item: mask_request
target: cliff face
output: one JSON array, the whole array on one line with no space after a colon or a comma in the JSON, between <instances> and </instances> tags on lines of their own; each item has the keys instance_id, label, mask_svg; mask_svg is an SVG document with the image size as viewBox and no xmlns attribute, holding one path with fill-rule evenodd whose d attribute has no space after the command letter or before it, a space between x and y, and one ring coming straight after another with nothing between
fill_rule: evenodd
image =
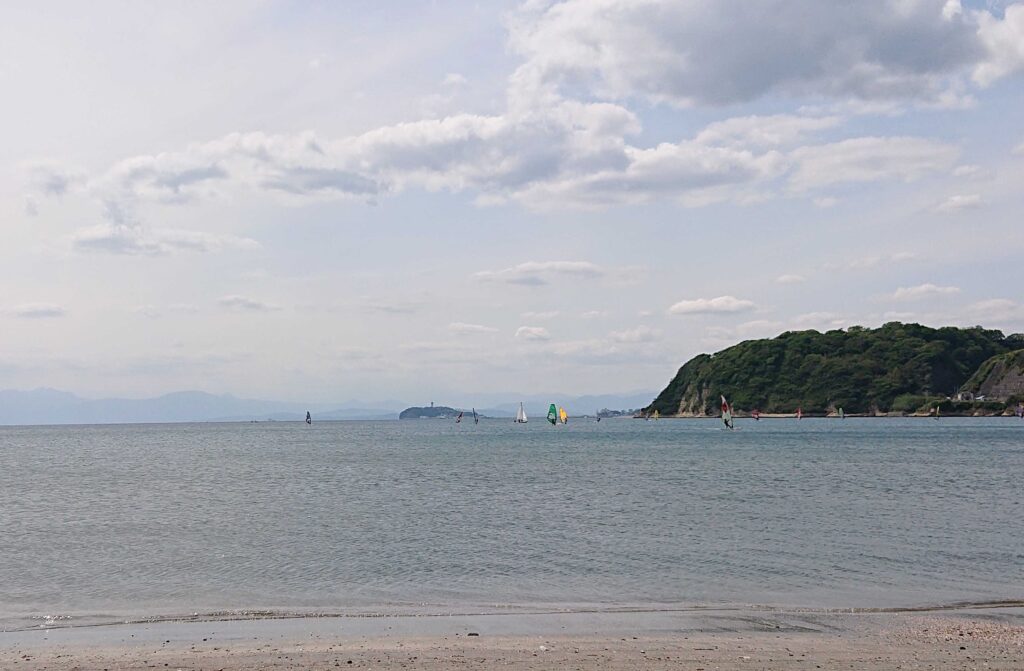
<instances>
[{"instance_id":1,"label":"cliff face","mask_svg":"<svg viewBox=\"0 0 1024 671\"><path fill-rule=\"evenodd\" d=\"M1006 401L1015 396L1019 397L1024 396L1024 348L992 357L983 363L976 372L965 385L963 389L977 395L983 395L988 400Z\"/></svg>"},{"instance_id":2,"label":"cliff face","mask_svg":"<svg viewBox=\"0 0 1024 671\"><path fill-rule=\"evenodd\" d=\"M807 414L823 414L840 407L850 414L899 411L920 396L953 394L988 358L1024 347L1024 336L1005 336L999 331L976 328L935 328L893 322L876 329L851 326L848 330L787 332L775 338L742 342L712 355L702 354L686 362L644 413L658 411L663 416L713 416L719 413L720 395L724 395L740 413L757 408L764 413L793 413L799 407Z\"/></svg>"}]
</instances>

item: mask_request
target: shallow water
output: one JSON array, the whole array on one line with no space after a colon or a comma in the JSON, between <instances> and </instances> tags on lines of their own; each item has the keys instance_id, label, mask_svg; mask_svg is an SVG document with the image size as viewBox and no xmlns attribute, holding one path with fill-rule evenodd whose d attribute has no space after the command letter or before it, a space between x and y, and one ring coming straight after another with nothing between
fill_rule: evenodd
<instances>
[{"instance_id":1,"label":"shallow water","mask_svg":"<svg viewBox=\"0 0 1024 671\"><path fill-rule=\"evenodd\" d=\"M740 420L732 433L713 420L573 420L565 427L497 419L459 425L440 420L357 422L16 427L0 427L0 628L24 626L34 617L71 615L80 622L235 609L444 612L517 606L532 608L768 604L830 608L899 606L1024 598L1024 423L1017 419L952 419Z\"/></svg>"}]
</instances>

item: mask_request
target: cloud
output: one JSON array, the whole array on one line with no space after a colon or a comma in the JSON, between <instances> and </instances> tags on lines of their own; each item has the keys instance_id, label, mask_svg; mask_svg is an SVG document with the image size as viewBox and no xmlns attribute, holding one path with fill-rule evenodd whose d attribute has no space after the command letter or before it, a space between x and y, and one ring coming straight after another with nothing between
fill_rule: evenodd
<instances>
[{"instance_id":1,"label":"cloud","mask_svg":"<svg viewBox=\"0 0 1024 671\"><path fill-rule=\"evenodd\" d=\"M997 322L1017 324L1024 324L1024 305L1009 299L988 299L971 304L967 309L973 318L990 322Z\"/></svg>"},{"instance_id":2,"label":"cloud","mask_svg":"<svg viewBox=\"0 0 1024 671\"><path fill-rule=\"evenodd\" d=\"M230 295L222 297L218 301L219 304L226 309L238 311L261 312L275 311L281 309L278 306L238 295Z\"/></svg>"},{"instance_id":3,"label":"cloud","mask_svg":"<svg viewBox=\"0 0 1024 671\"><path fill-rule=\"evenodd\" d=\"M890 295L891 299L899 301L908 300L916 300L936 296L950 295L960 293L960 288L951 286L940 286L930 283L927 283L915 286L899 288Z\"/></svg>"},{"instance_id":4,"label":"cloud","mask_svg":"<svg viewBox=\"0 0 1024 671\"><path fill-rule=\"evenodd\" d=\"M628 3L618 0L568 0L564 2L530 2L510 19L511 46L526 59L513 78L523 92L584 89L604 100L640 99L683 107L731 105L768 97L819 97L875 103L892 101L949 104L959 99L967 77L984 86L1023 67L1024 8L1009 6L1002 21L986 10L956 11L944 0L857 2L838 5L809 0L757 4L699 0L683 3L667 0Z\"/></svg>"},{"instance_id":5,"label":"cloud","mask_svg":"<svg viewBox=\"0 0 1024 671\"><path fill-rule=\"evenodd\" d=\"M532 320L542 320L551 319L558 316L561 312L557 311L544 311L540 312L529 311L519 314L523 319Z\"/></svg>"},{"instance_id":6,"label":"cloud","mask_svg":"<svg viewBox=\"0 0 1024 671\"><path fill-rule=\"evenodd\" d=\"M616 331L609 334L610 341L619 343L634 343L653 342L661 339L662 335L661 331L644 325L640 325L635 328L622 331Z\"/></svg>"},{"instance_id":7,"label":"cloud","mask_svg":"<svg viewBox=\"0 0 1024 671\"><path fill-rule=\"evenodd\" d=\"M906 251L901 251L887 254L877 255L872 255L855 259L840 265L828 264L824 265L826 269L832 269L839 268L849 270L863 270L877 267L884 264L894 264L903 263L920 259L918 254Z\"/></svg>"},{"instance_id":8,"label":"cloud","mask_svg":"<svg viewBox=\"0 0 1024 671\"><path fill-rule=\"evenodd\" d=\"M977 34L987 52L987 59L977 65L973 73L973 80L984 87L998 79L1024 69L1024 4L1014 4L1005 7L1003 20L998 19L988 12L975 12L978 23Z\"/></svg>"},{"instance_id":9,"label":"cloud","mask_svg":"<svg viewBox=\"0 0 1024 671\"><path fill-rule=\"evenodd\" d=\"M222 251L231 249L250 250L260 248L259 243L249 238L201 232L169 229L149 231L139 226L111 224L103 224L80 230L71 237L72 248L80 252L99 252L112 254L157 256L183 252L205 253Z\"/></svg>"},{"instance_id":10,"label":"cloud","mask_svg":"<svg viewBox=\"0 0 1024 671\"><path fill-rule=\"evenodd\" d=\"M29 166L29 183L34 191L45 196L62 196L72 189L85 181L85 175L80 170L51 161L35 163Z\"/></svg>"},{"instance_id":11,"label":"cloud","mask_svg":"<svg viewBox=\"0 0 1024 671\"><path fill-rule=\"evenodd\" d=\"M947 170L954 162L958 153L956 147L937 141L912 137L860 137L829 144L801 147L789 154L796 167L789 178L789 184L796 191L820 188L842 183L898 180L913 181L929 173Z\"/></svg>"},{"instance_id":12,"label":"cloud","mask_svg":"<svg viewBox=\"0 0 1024 671\"><path fill-rule=\"evenodd\" d=\"M458 73L448 73L444 78L442 82L442 86L457 87L465 86L468 82L467 78L463 75Z\"/></svg>"},{"instance_id":13,"label":"cloud","mask_svg":"<svg viewBox=\"0 0 1024 671\"><path fill-rule=\"evenodd\" d=\"M736 313L750 311L755 308L755 304L749 300L739 299L729 295L708 299L702 298L677 302L668 309L669 313L682 315L701 314Z\"/></svg>"},{"instance_id":14,"label":"cloud","mask_svg":"<svg viewBox=\"0 0 1024 671\"><path fill-rule=\"evenodd\" d=\"M981 169L980 166L971 164L957 166L953 171L952 175L959 177L967 177L974 176L980 173Z\"/></svg>"},{"instance_id":15,"label":"cloud","mask_svg":"<svg viewBox=\"0 0 1024 671\"><path fill-rule=\"evenodd\" d=\"M515 336L516 338L528 341L545 341L550 340L551 336L546 328L533 326L522 326L517 329Z\"/></svg>"},{"instance_id":16,"label":"cloud","mask_svg":"<svg viewBox=\"0 0 1024 671\"><path fill-rule=\"evenodd\" d=\"M596 319L605 317L608 315L607 311L595 310L585 311L579 316L584 319Z\"/></svg>"},{"instance_id":17,"label":"cloud","mask_svg":"<svg viewBox=\"0 0 1024 671\"><path fill-rule=\"evenodd\" d=\"M951 212L966 209L975 209L980 207L984 204L980 195L976 194L966 194L962 195L955 195L951 196L934 208L938 212Z\"/></svg>"},{"instance_id":18,"label":"cloud","mask_svg":"<svg viewBox=\"0 0 1024 671\"><path fill-rule=\"evenodd\" d=\"M496 328L475 324L459 322L454 322L448 325L448 330L454 333L461 334L471 334L494 333L498 331Z\"/></svg>"},{"instance_id":19,"label":"cloud","mask_svg":"<svg viewBox=\"0 0 1024 671\"><path fill-rule=\"evenodd\" d=\"M57 318L66 316L67 312L63 307L58 305L45 303L32 303L13 306L4 311L15 317L29 319L40 319Z\"/></svg>"},{"instance_id":20,"label":"cloud","mask_svg":"<svg viewBox=\"0 0 1024 671\"><path fill-rule=\"evenodd\" d=\"M841 120L838 116L815 117L782 114L770 116L757 116L737 117L709 124L694 138L696 143L717 146L727 146L743 148L764 147L776 147L792 144L804 139L807 135L837 126Z\"/></svg>"},{"instance_id":21,"label":"cloud","mask_svg":"<svg viewBox=\"0 0 1024 671\"><path fill-rule=\"evenodd\" d=\"M784 274L776 278L775 282L779 284L793 284L802 283L806 281L804 277L800 275L796 274Z\"/></svg>"},{"instance_id":22,"label":"cloud","mask_svg":"<svg viewBox=\"0 0 1024 671\"><path fill-rule=\"evenodd\" d=\"M478 279L484 281L494 281L527 286L542 286L548 284L552 277L557 276L576 278L600 278L609 274L607 270L593 263L585 261L552 261L542 262L530 261L497 271L485 271L477 272L474 276Z\"/></svg>"}]
</instances>

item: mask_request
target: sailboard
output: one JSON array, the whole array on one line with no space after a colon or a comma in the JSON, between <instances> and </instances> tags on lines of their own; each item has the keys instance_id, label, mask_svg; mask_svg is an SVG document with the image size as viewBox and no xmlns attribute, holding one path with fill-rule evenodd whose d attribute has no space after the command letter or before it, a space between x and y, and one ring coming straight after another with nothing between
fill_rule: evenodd
<instances>
[{"instance_id":1,"label":"sailboard","mask_svg":"<svg viewBox=\"0 0 1024 671\"><path fill-rule=\"evenodd\" d=\"M307 410L305 421L307 425L311 425L312 421L310 412L308 411Z\"/></svg>"},{"instance_id":2,"label":"sailboard","mask_svg":"<svg viewBox=\"0 0 1024 671\"><path fill-rule=\"evenodd\" d=\"M567 424L568 415L564 407L559 407L559 420L563 425Z\"/></svg>"},{"instance_id":3,"label":"sailboard","mask_svg":"<svg viewBox=\"0 0 1024 671\"><path fill-rule=\"evenodd\" d=\"M460 411L457 416L455 422L456 424L461 423L461 421L463 417L463 413L464 412Z\"/></svg>"},{"instance_id":4,"label":"sailboard","mask_svg":"<svg viewBox=\"0 0 1024 671\"><path fill-rule=\"evenodd\" d=\"M479 423L479 417L475 410L475 406L473 409L472 407L472 413L474 421L474 425Z\"/></svg>"},{"instance_id":5,"label":"sailboard","mask_svg":"<svg viewBox=\"0 0 1024 671\"><path fill-rule=\"evenodd\" d=\"M556 405L552 403L549 407L547 415L547 420L554 426L557 422L558 418L558 414L557 410Z\"/></svg>"},{"instance_id":6,"label":"sailboard","mask_svg":"<svg viewBox=\"0 0 1024 671\"><path fill-rule=\"evenodd\" d=\"M721 397L721 404L722 420L726 427L730 429L734 428L732 413L731 409L726 399L723 394Z\"/></svg>"}]
</instances>

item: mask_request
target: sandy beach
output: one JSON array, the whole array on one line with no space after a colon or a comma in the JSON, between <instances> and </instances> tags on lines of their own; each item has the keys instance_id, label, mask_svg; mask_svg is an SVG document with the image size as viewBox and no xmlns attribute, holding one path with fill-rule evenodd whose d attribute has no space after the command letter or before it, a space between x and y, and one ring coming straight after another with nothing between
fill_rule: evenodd
<instances>
[{"instance_id":1,"label":"sandy beach","mask_svg":"<svg viewBox=\"0 0 1024 671\"><path fill-rule=\"evenodd\" d=\"M485 669L501 667L524 669L737 669L1024 669L1024 608L989 608L895 613L837 613L720 609L644 612L571 613L422 617L334 617L221 621L165 622L0 633L0 664L2 668L70 670L171 669L237 670L248 669Z\"/></svg>"}]
</instances>

